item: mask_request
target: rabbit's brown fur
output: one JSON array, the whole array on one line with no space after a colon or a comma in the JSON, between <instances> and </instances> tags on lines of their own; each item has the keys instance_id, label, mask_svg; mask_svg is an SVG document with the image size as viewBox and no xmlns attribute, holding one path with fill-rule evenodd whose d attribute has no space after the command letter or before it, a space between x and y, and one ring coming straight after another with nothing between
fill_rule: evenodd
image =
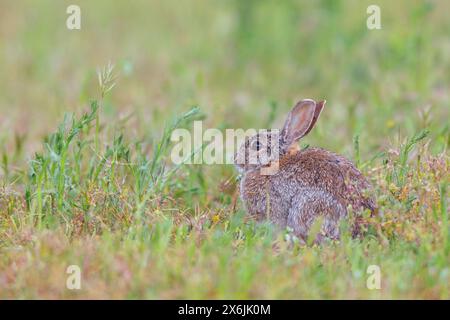
<instances>
[{"instance_id":1,"label":"rabbit's brown fur","mask_svg":"<svg viewBox=\"0 0 450 320\"><path fill-rule=\"evenodd\" d=\"M339 239L339 221L347 216L349 205L356 213L368 208L372 213L376 208L374 199L367 195L366 190L370 189L370 184L355 166L346 158L326 150L318 148L310 148L300 151L292 146L294 142L309 132L317 119L323 104L318 112L305 114L305 111L299 110L298 105L302 108L318 108L313 100L304 100L297 104L297 113L301 112L301 118L295 125L300 127L300 133L295 132L293 142L287 139L287 143L280 142L281 148L277 172L272 175L262 175L260 169L272 163L265 163L252 166L246 164L237 166L243 173L240 185L241 196L248 212L259 220L268 219L282 228L290 227L295 235L304 240L307 239L310 228L317 217L322 216L323 220L321 231L315 240L319 242L325 237L331 239ZM248 148L248 143L238 151L236 159ZM314 102L314 107L301 105L305 101L309 103ZM310 121L307 125L301 127L304 121ZM290 122L288 117L284 131ZM358 226L355 226L354 232L357 233Z\"/></svg>"}]
</instances>

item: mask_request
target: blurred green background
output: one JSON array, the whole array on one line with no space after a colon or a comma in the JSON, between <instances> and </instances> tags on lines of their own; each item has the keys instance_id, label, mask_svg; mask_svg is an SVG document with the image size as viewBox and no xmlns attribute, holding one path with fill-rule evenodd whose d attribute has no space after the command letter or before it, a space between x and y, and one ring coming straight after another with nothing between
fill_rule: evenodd
<instances>
[{"instance_id":1,"label":"blurred green background","mask_svg":"<svg viewBox=\"0 0 450 320\"><path fill-rule=\"evenodd\" d=\"M119 79L104 109L105 121L113 121L122 114L137 113L130 131L149 135L162 130L161 121L196 104L206 113L207 125L213 127L261 127L279 124L293 103L299 98L327 99L328 105L319 124L309 139L313 142L340 152L350 152L352 135L360 134L363 154L385 144L399 133L411 135L421 126L418 110L430 105L439 131L448 123L450 62L450 26L448 1L376 1L381 9L382 30L368 30L366 26L367 8L374 1L254 1L137 1L0 1L0 136L3 141L14 132L26 134L26 143L30 148L53 128L64 112L79 111L91 100L99 97L96 70L110 61L115 64ZM67 30L66 25L66 7L75 3L81 7L81 30ZM441 150L446 141L440 141L435 150Z\"/></svg>"}]
</instances>

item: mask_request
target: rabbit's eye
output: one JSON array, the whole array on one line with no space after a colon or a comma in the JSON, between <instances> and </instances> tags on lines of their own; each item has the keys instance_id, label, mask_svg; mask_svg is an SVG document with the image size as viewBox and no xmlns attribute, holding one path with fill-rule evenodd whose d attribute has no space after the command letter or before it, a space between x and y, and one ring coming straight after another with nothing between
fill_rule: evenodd
<instances>
[{"instance_id":1,"label":"rabbit's eye","mask_svg":"<svg viewBox=\"0 0 450 320\"><path fill-rule=\"evenodd\" d=\"M260 141L256 140L257 141L253 141L251 145L251 148L254 150L259 151L262 147L262 143L261 145Z\"/></svg>"}]
</instances>

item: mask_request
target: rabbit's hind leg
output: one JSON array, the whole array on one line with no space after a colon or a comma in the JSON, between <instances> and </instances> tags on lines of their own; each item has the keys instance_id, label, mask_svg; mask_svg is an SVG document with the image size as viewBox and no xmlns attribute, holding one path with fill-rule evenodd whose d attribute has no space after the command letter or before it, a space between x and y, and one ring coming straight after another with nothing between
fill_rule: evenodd
<instances>
[{"instance_id":1,"label":"rabbit's hind leg","mask_svg":"<svg viewBox=\"0 0 450 320\"><path fill-rule=\"evenodd\" d=\"M287 226L292 229L296 236L306 241L311 227L313 225L317 218L322 217L323 219L320 231L316 237L315 242L319 243L322 242L323 238L334 239L339 239L339 220L345 216L345 208L329 193L321 189L308 188L306 189L302 189L300 193L294 196L291 202L287 222Z\"/></svg>"}]
</instances>

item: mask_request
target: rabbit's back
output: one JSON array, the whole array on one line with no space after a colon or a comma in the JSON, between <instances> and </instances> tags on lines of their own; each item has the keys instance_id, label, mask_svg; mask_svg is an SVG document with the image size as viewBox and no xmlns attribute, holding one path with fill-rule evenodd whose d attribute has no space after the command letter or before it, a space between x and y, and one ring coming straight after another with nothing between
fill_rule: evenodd
<instances>
[{"instance_id":1,"label":"rabbit's back","mask_svg":"<svg viewBox=\"0 0 450 320\"><path fill-rule=\"evenodd\" d=\"M300 190L306 188L316 189L326 191L345 207L351 205L353 209L357 211L365 209L374 210L375 206L374 200L370 197L368 192L371 186L367 180L351 161L342 156L321 148L307 148L306 150L300 151L286 155L280 159L279 174L278 179L285 181L289 181Z\"/></svg>"}]
</instances>

